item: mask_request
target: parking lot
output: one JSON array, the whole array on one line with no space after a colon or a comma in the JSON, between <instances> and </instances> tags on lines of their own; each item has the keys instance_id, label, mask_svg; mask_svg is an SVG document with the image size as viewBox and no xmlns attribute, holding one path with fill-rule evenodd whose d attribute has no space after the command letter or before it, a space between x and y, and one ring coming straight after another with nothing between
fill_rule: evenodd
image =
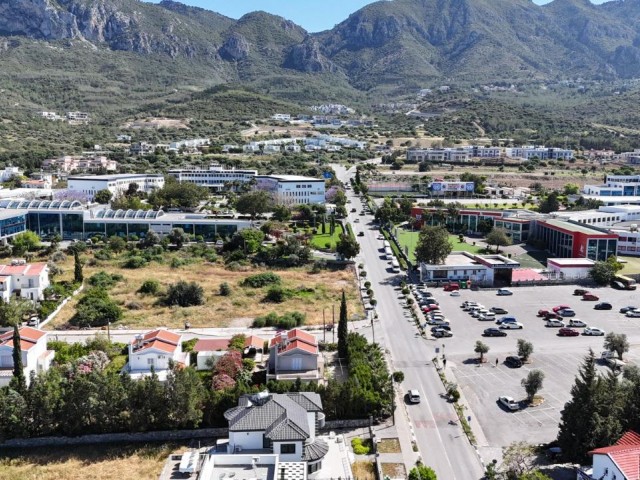
<instances>
[{"instance_id":1,"label":"parking lot","mask_svg":"<svg viewBox=\"0 0 640 480\"><path fill-rule=\"evenodd\" d=\"M579 366L591 346L598 357L603 349L604 337L579 336L575 337L559 337L557 328L545 328L545 321L536 315L538 310L566 303L576 311L576 317L590 326L627 335L631 346L624 360L640 365L640 318L628 318L618 312L621 307L629 305L640 305L637 292L614 290L610 288L598 288L589 290L614 306L612 311L594 311L595 301L582 301L580 296L573 296L574 286L512 288L513 296L496 296L496 290L476 291L462 290L460 297L452 297L441 289L431 291L440 304L441 310L450 321L453 337L428 341L447 357L447 368L455 377L471 409L472 420L479 423L489 444L493 446L503 446L523 438L522 433L527 431L527 442L540 443L553 440L556 436L560 413L564 404L570 397L570 390ZM478 302L488 308L501 306L525 326L522 330L506 330L507 337L482 337L485 328L498 326L493 322L476 320L459 307L466 300ZM506 395L520 401L526 396L520 382L531 369L540 369L545 373L544 386L539 394L545 399L542 405L510 412L498 405L497 397ZM505 356L516 354L518 338L523 338L534 344L534 352L529 363L520 368L510 369L503 364ZM480 366L475 361L478 355L473 352L476 340L481 340L490 347L486 363ZM599 365L604 373L609 367Z\"/></svg>"}]
</instances>

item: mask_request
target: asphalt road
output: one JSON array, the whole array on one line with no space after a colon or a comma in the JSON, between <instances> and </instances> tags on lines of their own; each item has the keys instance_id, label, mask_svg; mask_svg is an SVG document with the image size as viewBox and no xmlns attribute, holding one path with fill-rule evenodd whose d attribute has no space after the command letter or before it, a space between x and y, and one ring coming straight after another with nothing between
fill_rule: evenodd
<instances>
[{"instance_id":1,"label":"asphalt road","mask_svg":"<svg viewBox=\"0 0 640 480\"><path fill-rule=\"evenodd\" d=\"M366 234L358 239L362 250L356 262L363 263L376 298L378 302L377 309L380 321L375 324L375 339L389 351L392 359L392 369L404 371L405 378L401 386L405 391L416 387L422 394L422 403L407 407L423 462L435 470L439 478L451 480L466 480L482 478L484 471L477 455L458 425L450 425L449 421L457 418L453 407L440 396L445 390L431 360L434 355L434 345L417 336L416 326L405 319L399 297L400 291L396 288L399 277L388 271L388 263L380 258L381 240L377 240L378 231L373 225L371 215L359 216L362 206L358 197L350 191L346 194L351 201L348 210L355 207L358 212L349 214L349 219L356 233L363 230ZM342 166L334 166L339 179L345 182L354 174L353 168L348 174ZM353 222L356 218L361 220L357 223Z\"/></svg>"}]
</instances>

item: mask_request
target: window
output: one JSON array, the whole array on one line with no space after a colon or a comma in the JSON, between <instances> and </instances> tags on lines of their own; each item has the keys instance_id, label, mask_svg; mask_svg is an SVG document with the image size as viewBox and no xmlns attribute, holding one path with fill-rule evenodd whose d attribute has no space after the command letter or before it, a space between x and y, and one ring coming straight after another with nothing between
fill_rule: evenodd
<instances>
[{"instance_id":1,"label":"window","mask_svg":"<svg viewBox=\"0 0 640 480\"><path fill-rule=\"evenodd\" d=\"M283 454L295 454L296 451L295 444L282 444L280 449L280 453Z\"/></svg>"}]
</instances>

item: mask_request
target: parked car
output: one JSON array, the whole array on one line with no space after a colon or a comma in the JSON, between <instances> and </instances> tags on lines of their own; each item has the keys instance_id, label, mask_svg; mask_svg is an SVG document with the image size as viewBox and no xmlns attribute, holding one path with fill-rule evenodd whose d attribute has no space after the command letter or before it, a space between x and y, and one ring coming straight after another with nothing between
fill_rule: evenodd
<instances>
[{"instance_id":1,"label":"parked car","mask_svg":"<svg viewBox=\"0 0 640 480\"><path fill-rule=\"evenodd\" d=\"M586 291L588 290L582 289L575 289L573 293L573 295L578 296L582 296L590 292Z\"/></svg>"},{"instance_id":2,"label":"parked car","mask_svg":"<svg viewBox=\"0 0 640 480\"><path fill-rule=\"evenodd\" d=\"M553 307L552 310L553 312L557 313L561 310L568 309L572 308L568 305L567 305L564 304Z\"/></svg>"},{"instance_id":3,"label":"parked car","mask_svg":"<svg viewBox=\"0 0 640 480\"><path fill-rule=\"evenodd\" d=\"M516 318L512 316L507 316L509 317L503 317L496 320L496 324L500 325L500 324L504 323L513 322L517 322L517 320Z\"/></svg>"},{"instance_id":4,"label":"parked car","mask_svg":"<svg viewBox=\"0 0 640 480\"><path fill-rule=\"evenodd\" d=\"M354 219L354 223L359 223L360 222L359 218L355 218L357 219Z\"/></svg>"},{"instance_id":5,"label":"parked car","mask_svg":"<svg viewBox=\"0 0 640 480\"><path fill-rule=\"evenodd\" d=\"M626 317L633 318L640 318L640 310L631 310L626 313Z\"/></svg>"},{"instance_id":6,"label":"parked car","mask_svg":"<svg viewBox=\"0 0 640 480\"><path fill-rule=\"evenodd\" d=\"M599 328L593 327L587 327L583 332L584 335L591 336L604 336L605 332Z\"/></svg>"},{"instance_id":7,"label":"parked car","mask_svg":"<svg viewBox=\"0 0 640 480\"><path fill-rule=\"evenodd\" d=\"M572 328L568 328L564 327L559 329L558 334L560 336L579 336L580 332Z\"/></svg>"},{"instance_id":8,"label":"parked car","mask_svg":"<svg viewBox=\"0 0 640 480\"><path fill-rule=\"evenodd\" d=\"M453 336L452 332L449 330L442 329L438 329L432 333L435 338L440 338L451 337Z\"/></svg>"},{"instance_id":9,"label":"parked car","mask_svg":"<svg viewBox=\"0 0 640 480\"><path fill-rule=\"evenodd\" d=\"M480 309L478 309L471 312L471 316L474 318L478 318L480 315L484 315L490 313L490 311L484 308Z\"/></svg>"},{"instance_id":10,"label":"parked car","mask_svg":"<svg viewBox=\"0 0 640 480\"><path fill-rule=\"evenodd\" d=\"M497 290L497 295L502 296L508 296L513 295L513 292L509 289L505 288L501 288Z\"/></svg>"},{"instance_id":11,"label":"parked car","mask_svg":"<svg viewBox=\"0 0 640 480\"><path fill-rule=\"evenodd\" d=\"M493 313L498 314L506 314L509 312L505 309L500 307L493 307L490 309Z\"/></svg>"},{"instance_id":12,"label":"parked car","mask_svg":"<svg viewBox=\"0 0 640 480\"><path fill-rule=\"evenodd\" d=\"M450 292L455 290L459 290L459 285L456 283L448 283L450 284L445 284L443 288L445 292Z\"/></svg>"},{"instance_id":13,"label":"parked car","mask_svg":"<svg viewBox=\"0 0 640 480\"><path fill-rule=\"evenodd\" d=\"M549 312L545 315L544 316L544 320L554 319L563 320L564 317L561 315L553 312Z\"/></svg>"},{"instance_id":14,"label":"parked car","mask_svg":"<svg viewBox=\"0 0 640 480\"><path fill-rule=\"evenodd\" d=\"M518 322L504 322L500 325L499 329L522 329L524 325L522 323Z\"/></svg>"},{"instance_id":15,"label":"parked car","mask_svg":"<svg viewBox=\"0 0 640 480\"><path fill-rule=\"evenodd\" d=\"M595 310L610 310L613 308L611 304L607 302L603 302L596 304L594 307Z\"/></svg>"},{"instance_id":16,"label":"parked car","mask_svg":"<svg viewBox=\"0 0 640 480\"><path fill-rule=\"evenodd\" d=\"M585 301L598 301L599 299L600 298L596 295L591 293L586 293L582 296L582 300Z\"/></svg>"},{"instance_id":17,"label":"parked car","mask_svg":"<svg viewBox=\"0 0 640 480\"><path fill-rule=\"evenodd\" d=\"M494 321L496 318L495 313L491 312L484 314L478 316L477 319L480 321Z\"/></svg>"},{"instance_id":18,"label":"parked car","mask_svg":"<svg viewBox=\"0 0 640 480\"><path fill-rule=\"evenodd\" d=\"M514 411L519 410L519 403L515 401L512 397L506 396L503 396L499 397L499 403L509 410Z\"/></svg>"},{"instance_id":19,"label":"parked car","mask_svg":"<svg viewBox=\"0 0 640 480\"><path fill-rule=\"evenodd\" d=\"M552 310L546 309L539 309L537 315L541 317L545 317L547 315L554 312L550 311Z\"/></svg>"},{"instance_id":20,"label":"parked car","mask_svg":"<svg viewBox=\"0 0 640 480\"><path fill-rule=\"evenodd\" d=\"M450 296L455 297L459 297L461 294L459 290L455 290L450 293Z\"/></svg>"},{"instance_id":21,"label":"parked car","mask_svg":"<svg viewBox=\"0 0 640 480\"><path fill-rule=\"evenodd\" d=\"M442 325L440 326L435 326L431 328L431 332L433 333L437 330L451 330L451 327L448 325Z\"/></svg>"},{"instance_id":22,"label":"parked car","mask_svg":"<svg viewBox=\"0 0 640 480\"><path fill-rule=\"evenodd\" d=\"M629 311L633 310L637 310L639 308L635 306L626 306L621 308L620 308L619 312L622 313L626 313Z\"/></svg>"},{"instance_id":23,"label":"parked car","mask_svg":"<svg viewBox=\"0 0 640 480\"><path fill-rule=\"evenodd\" d=\"M575 311L573 309L569 308L565 309L563 309L558 311L557 313L563 317L572 317L576 315Z\"/></svg>"},{"instance_id":24,"label":"parked car","mask_svg":"<svg viewBox=\"0 0 640 480\"><path fill-rule=\"evenodd\" d=\"M506 332L499 330L501 329L495 328L489 328L484 330L483 335L488 337L501 336L507 336Z\"/></svg>"},{"instance_id":25,"label":"parked car","mask_svg":"<svg viewBox=\"0 0 640 480\"><path fill-rule=\"evenodd\" d=\"M518 368L522 367L523 363L519 356L507 356L504 362L505 365L511 368Z\"/></svg>"},{"instance_id":26,"label":"parked car","mask_svg":"<svg viewBox=\"0 0 640 480\"><path fill-rule=\"evenodd\" d=\"M351 213L356 213L357 209L356 211L356 208L352 208L351 211Z\"/></svg>"},{"instance_id":27,"label":"parked car","mask_svg":"<svg viewBox=\"0 0 640 480\"><path fill-rule=\"evenodd\" d=\"M358 237L362 237L364 236L364 232L362 231L360 231L357 235Z\"/></svg>"},{"instance_id":28,"label":"parked car","mask_svg":"<svg viewBox=\"0 0 640 480\"><path fill-rule=\"evenodd\" d=\"M436 318L434 319L430 319L426 322L430 325L434 325L438 326L443 325L449 325L449 321L447 319L441 318Z\"/></svg>"},{"instance_id":29,"label":"parked car","mask_svg":"<svg viewBox=\"0 0 640 480\"><path fill-rule=\"evenodd\" d=\"M460 306L464 309L462 310L468 311L473 307L479 306L480 305L476 302L462 302L464 303Z\"/></svg>"},{"instance_id":30,"label":"parked car","mask_svg":"<svg viewBox=\"0 0 640 480\"><path fill-rule=\"evenodd\" d=\"M570 327L586 327L587 325L586 323L578 319L573 318L569 320L568 325Z\"/></svg>"},{"instance_id":31,"label":"parked car","mask_svg":"<svg viewBox=\"0 0 640 480\"><path fill-rule=\"evenodd\" d=\"M551 320L547 320L545 326L548 327L565 327L565 323L563 321L555 319L549 319Z\"/></svg>"}]
</instances>

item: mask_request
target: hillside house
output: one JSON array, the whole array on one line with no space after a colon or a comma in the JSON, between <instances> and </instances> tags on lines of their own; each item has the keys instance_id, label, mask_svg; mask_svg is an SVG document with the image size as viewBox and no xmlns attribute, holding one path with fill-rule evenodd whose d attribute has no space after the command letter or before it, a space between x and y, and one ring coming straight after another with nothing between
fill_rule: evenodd
<instances>
[{"instance_id":1,"label":"hillside house","mask_svg":"<svg viewBox=\"0 0 640 480\"><path fill-rule=\"evenodd\" d=\"M44 290L50 285L49 274L49 268L47 264L42 262L29 264L21 260L15 260L9 265L0 265L0 298L7 303L13 295L35 301L44 299Z\"/></svg>"},{"instance_id":2,"label":"hillside house","mask_svg":"<svg viewBox=\"0 0 640 480\"><path fill-rule=\"evenodd\" d=\"M299 378L303 381L310 381L317 382L323 379L323 360L320 354L317 341L315 336L297 328L286 332L279 332L270 342L270 347L267 371L267 380L295 380Z\"/></svg>"},{"instance_id":3,"label":"hillside house","mask_svg":"<svg viewBox=\"0 0 640 480\"><path fill-rule=\"evenodd\" d=\"M38 373L48 370L52 362L55 355L54 351L47 350L47 333L37 329L29 327L21 327L19 330L22 361L24 368L24 374L28 385L30 381L31 372ZM14 348L13 341L13 329L0 335L0 387L8 386L12 378L14 365L13 360L13 352Z\"/></svg>"},{"instance_id":4,"label":"hillside house","mask_svg":"<svg viewBox=\"0 0 640 480\"><path fill-rule=\"evenodd\" d=\"M592 450L589 454L593 456L592 469L579 469L577 477L580 480L636 480L640 479L640 434L633 431L628 431L617 441L615 445Z\"/></svg>"},{"instance_id":5,"label":"hillside house","mask_svg":"<svg viewBox=\"0 0 640 480\"><path fill-rule=\"evenodd\" d=\"M231 338L222 338L218 339L199 339L194 347L194 351L197 352L197 370L210 370L218 359L227 353ZM251 335L246 337L243 354L243 357L255 356L255 361L259 363L262 362L262 356L265 340L259 337Z\"/></svg>"},{"instance_id":6,"label":"hillside house","mask_svg":"<svg viewBox=\"0 0 640 480\"><path fill-rule=\"evenodd\" d=\"M129 373L133 379L139 379L151 375L152 371L156 374L161 381L165 381L168 373L171 367L170 363L188 366L190 359L189 354L182 351L182 335L177 334L164 329L158 329L142 335L138 335L133 339L129 345L129 360L122 371Z\"/></svg>"}]
</instances>

